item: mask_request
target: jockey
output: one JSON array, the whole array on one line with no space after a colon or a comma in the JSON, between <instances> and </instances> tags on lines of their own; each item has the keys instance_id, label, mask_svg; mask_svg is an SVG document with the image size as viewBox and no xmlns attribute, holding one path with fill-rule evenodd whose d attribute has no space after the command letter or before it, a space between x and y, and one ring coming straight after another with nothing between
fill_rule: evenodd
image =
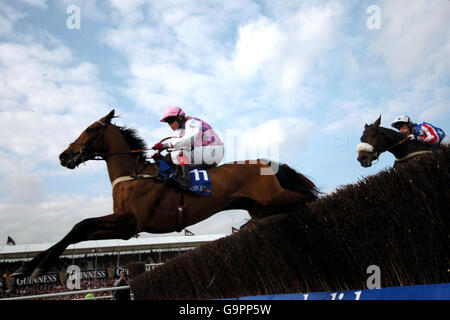
<instances>
[{"instance_id":1,"label":"jockey","mask_svg":"<svg viewBox=\"0 0 450 320\"><path fill-rule=\"evenodd\" d=\"M405 115L402 115L395 118L391 126L397 129L411 140L416 140L422 143L432 145L437 147L440 144L449 144L450 137L445 135L444 131L441 129L432 125L432 124L426 122L422 122L417 124L412 122L409 116Z\"/></svg>"},{"instance_id":2,"label":"jockey","mask_svg":"<svg viewBox=\"0 0 450 320\"><path fill-rule=\"evenodd\" d=\"M179 106L167 106L160 121L168 123L172 130L179 132L179 137L170 139L166 142L154 144L153 149L156 150L171 149L170 156L171 163L181 167L182 176L179 182L182 188L188 189L189 185L189 167L204 168L211 168L216 166L223 159L224 151L223 143L211 126L204 121L200 119L188 116L185 113Z\"/></svg>"}]
</instances>

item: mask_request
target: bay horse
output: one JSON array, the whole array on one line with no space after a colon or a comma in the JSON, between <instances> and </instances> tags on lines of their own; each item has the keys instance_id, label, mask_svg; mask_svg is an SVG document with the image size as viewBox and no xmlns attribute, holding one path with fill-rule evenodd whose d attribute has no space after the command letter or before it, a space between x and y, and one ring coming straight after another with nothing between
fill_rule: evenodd
<instances>
[{"instance_id":1,"label":"bay horse","mask_svg":"<svg viewBox=\"0 0 450 320\"><path fill-rule=\"evenodd\" d=\"M413 158L437 150L433 146L418 142L417 140L410 140L400 132L380 126L381 120L381 115L374 123L369 125L365 124L365 129L360 139L361 143L357 147L358 156L357 159L363 167L370 167L375 160L377 160L381 153L388 151L394 155L396 159L394 166L404 163Z\"/></svg>"},{"instance_id":2,"label":"bay horse","mask_svg":"<svg viewBox=\"0 0 450 320\"><path fill-rule=\"evenodd\" d=\"M220 211L239 208L247 210L252 218L259 218L280 213L294 206L303 205L316 199L319 191L309 179L285 165L280 164L276 173L270 164L260 161L249 163L227 163L208 170L213 191L207 196L201 196L188 192L182 192L169 186L157 177L158 165L145 160L145 144L133 129L116 126L110 122L114 117L114 109L109 114L87 127L81 134L59 157L62 166L72 169L89 160L105 160L112 185L113 214L83 220L75 225L64 238L45 251L41 252L14 273L12 277L24 277L29 275L33 278L45 273L49 267L64 251L69 245L88 240L117 239L128 239L141 232L158 233L166 233L177 231L206 219ZM260 174L263 169L272 170L272 174Z\"/></svg>"}]
</instances>

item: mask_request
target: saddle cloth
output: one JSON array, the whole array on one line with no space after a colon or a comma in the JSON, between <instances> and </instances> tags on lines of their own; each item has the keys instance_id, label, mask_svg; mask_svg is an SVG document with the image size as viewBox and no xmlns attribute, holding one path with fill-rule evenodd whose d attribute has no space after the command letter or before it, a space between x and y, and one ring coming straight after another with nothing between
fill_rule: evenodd
<instances>
[{"instance_id":1,"label":"saddle cloth","mask_svg":"<svg viewBox=\"0 0 450 320\"><path fill-rule=\"evenodd\" d=\"M211 183L208 171L205 169L196 169L190 169L190 182L189 191L201 196L208 196L211 192ZM163 160L158 160L159 164L159 172L164 179L170 178L177 171L170 164Z\"/></svg>"}]
</instances>

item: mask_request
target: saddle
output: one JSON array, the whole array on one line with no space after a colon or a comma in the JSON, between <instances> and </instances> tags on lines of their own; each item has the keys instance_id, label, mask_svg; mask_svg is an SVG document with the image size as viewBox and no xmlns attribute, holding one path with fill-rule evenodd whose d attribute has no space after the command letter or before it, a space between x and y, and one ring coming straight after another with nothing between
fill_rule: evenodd
<instances>
[{"instance_id":1,"label":"saddle","mask_svg":"<svg viewBox=\"0 0 450 320\"><path fill-rule=\"evenodd\" d=\"M211 192L211 181L207 169L195 168L191 168L189 171L189 177L190 175L189 184L187 190L195 194L202 196L208 196ZM177 184L179 180L181 173L180 167L175 167L166 161L162 159L157 160L159 170L159 175L163 181L176 188L181 189Z\"/></svg>"}]
</instances>

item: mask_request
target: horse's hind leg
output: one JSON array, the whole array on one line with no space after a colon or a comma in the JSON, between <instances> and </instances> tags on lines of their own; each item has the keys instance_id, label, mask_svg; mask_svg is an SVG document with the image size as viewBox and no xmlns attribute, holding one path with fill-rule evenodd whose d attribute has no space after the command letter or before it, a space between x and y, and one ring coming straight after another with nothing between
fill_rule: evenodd
<instances>
[{"instance_id":1,"label":"horse's hind leg","mask_svg":"<svg viewBox=\"0 0 450 320\"><path fill-rule=\"evenodd\" d=\"M75 225L69 233L60 241L47 250L39 254L33 259L13 274L13 276L26 276L33 272L31 277L36 277L47 271L51 263L57 259L69 245L84 241L91 240L114 239L128 239L138 232L136 217L132 214L112 214L103 217L86 219Z\"/></svg>"}]
</instances>

